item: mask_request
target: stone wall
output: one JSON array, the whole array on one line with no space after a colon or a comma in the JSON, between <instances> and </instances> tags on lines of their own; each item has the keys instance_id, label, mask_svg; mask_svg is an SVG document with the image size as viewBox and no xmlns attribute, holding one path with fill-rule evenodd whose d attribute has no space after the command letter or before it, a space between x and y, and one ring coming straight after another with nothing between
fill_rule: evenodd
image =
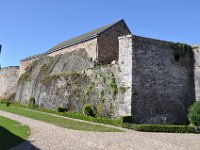
<instances>
[{"instance_id":1,"label":"stone wall","mask_svg":"<svg viewBox=\"0 0 200 150\"><path fill-rule=\"evenodd\" d=\"M73 51L81 49L86 49L84 50L88 53L88 57L92 58L94 61L96 58L96 54L97 42L97 38L95 38L84 42L82 42L78 44L73 45L58 51L56 51L47 55L47 56L54 57L57 55L63 54L68 52L68 53Z\"/></svg>"},{"instance_id":2,"label":"stone wall","mask_svg":"<svg viewBox=\"0 0 200 150\"><path fill-rule=\"evenodd\" d=\"M84 59L78 56L69 54L64 54L62 55L58 55L55 57L47 57L41 58L37 61L35 61L19 79L17 87L16 100L23 104L27 104L30 97L34 97L39 107L42 107L51 109L55 109L59 107L64 107L71 111L76 111L81 112L82 108L85 103L91 103L96 109L98 116L107 116L107 117L123 115L129 115L125 112L130 112L129 108L124 108L128 105L124 104L123 96L127 89L118 83L121 83L118 76L118 72L119 68L117 64L102 66L98 66L94 67L92 61L89 59ZM121 109L124 109L122 113Z\"/></svg>"},{"instance_id":3,"label":"stone wall","mask_svg":"<svg viewBox=\"0 0 200 150\"><path fill-rule=\"evenodd\" d=\"M195 97L194 86L193 59L193 55L192 51L186 53L184 57L178 61L175 60L174 55L174 49L171 48L174 43L135 36L132 36L132 41L130 36L127 37L120 38L121 42L120 43L121 45L120 56L123 56L127 52L126 58L121 62L122 58L119 58L119 62L123 70L129 70L126 75L124 71L124 76L127 77L123 79L128 83L131 82L130 76L132 76L132 113L135 123L151 123L155 124L159 123L180 124L186 123L187 119L186 115L188 106L194 101ZM131 51L130 49L132 46L132 55L130 55ZM132 60L129 59L132 57ZM122 65L124 62L124 66ZM132 72L130 71L132 68Z\"/></svg>"},{"instance_id":4,"label":"stone wall","mask_svg":"<svg viewBox=\"0 0 200 150\"><path fill-rule=\"evenodd\" d=\"M35 61L39 59L37 58L33 59L31 59L23 61L20 62L20 67L19 76L20 76L25 73L27 68Z\"/></svg>"},{"instance_id":5,"label":"stone wall","mask_svg":"<svg viewBox=\"0 0 200 150\"><path fill-rule=\"evenodd\" d=\"M110 63L114 60L118 60L119 50L119 42L118 37L126 35L131 34L131 33L128 28L124 21L122 21L112 27L108 30L104 31L98 38L98 61L103 64Z\"/></svg>"},{"instance_id":6,"label":"stone wall","mask_svg":"<svg viewBox=\"0 0 200 150\"><path fill-rule=\"evenodd\" d=\"M195 45L197 46L193 46L194 56L195 61L194 68L194 73L195 87L195 92L196 100L200 100L200 45Z\"/></svg>"},{"instance_id":7,"label":"stone wall","mask_svg":"<svg viewBox=\"0 0 200 150\"><path fill-rule=\"evenodd\" d=\"M177 61L175 60L174 55L174 49L172 47L173 43L157 40L150 39L136 36L133 36L133 80L132 113L136 123L160 123L179 124L183 124L187 122L187 110L189 105L195 100L194 81L193 63L194 63L192 51L188 51L183 58Z\"/></svg>"},{"instance_id":8,"label":"stone wall","mask_svg":"<svg viewBox=\"0 0 200 150\"><path fill-rule=\"evenodd\" d=\"M119 114L128 115L130 116L131 115L131 111L132 93L132 49L132 35L126 35L128 36L119 37L119 58L118 62L119 66L119 74L120 82L119 84L123 87L124 87L126 91L124 93L123 102L120 106L119 110Z\"/></svg>"},{"instance_id":9,"label":"stone wall","mask_svg":"<svg viewBox=\"0 0 200 150\"><path fill-rule=\"evenodd\" d=\"M54 57L58 55L64 54L67 53L74 53L72 54L77 55L81 57L87 57L93 60L96 60L96 55L97 43L97 39L95 38L75 45L70 46L66 48L62 49L58 51L53 52L47 55L45 55L45 57L47 56ZM21 61L20 68L20 74L21 76L24 72L25 74L25 69L29 67L35 60L38 60L38 58L34 59L31 59L23 61ZM75 53L76 52L78 53Z\"/></svg>"},{"instance_id":10,"label":"stone wall","mask_svg":"<svg viewBox=\"0 0 200 150\"><path fill-rule=\"evenodd\" d=\"M12 95L12 94L16 92L16 88L17 82L19 75L19 67L16 67L12 66L14 67L10 67L2 68L0 70L0 99L7 98Z\"/></svg>"}]
</instances>

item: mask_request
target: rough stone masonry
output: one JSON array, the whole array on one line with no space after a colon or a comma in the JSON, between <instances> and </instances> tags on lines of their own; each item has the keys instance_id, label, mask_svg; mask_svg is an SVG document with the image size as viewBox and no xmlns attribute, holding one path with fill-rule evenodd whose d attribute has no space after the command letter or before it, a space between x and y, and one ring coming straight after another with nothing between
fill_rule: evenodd
<instances>
[{"instance_id":1,"label":"rough stone masonry","mask_svg":"<svg viewBox=\"0 0 200 150\"><path fill-rule=\"evenodd\" d=\"M132 35L125 22L121 20L69 40L59 44L45 53L23 59L20 68L23 73L18 80L18 68L7 68L0 70L0 84L1 88L0 92L0 96L6 95L8 91L14 91L17 83L16 95L15 100L26 105L30 97L34 97L39 107L54 109L61 107L67 108L70 111L76 111L81 112L84 104L89 103L95 107L97 115L106 117L131 116L135 123L166 124L183 124L187 123L187 109L194 101L200 99L200 46L198 45L192 47L180 43L177 51L173 48L177 43L158 40ZM183 51L179 51L181 46L183 46ZM180 53L177 58L177 53Z\"/></svg>"},{"instance_id":2,"label":"rough stone masonry","mask_svg":"<svg viewBox=\"0 0 200 150\"><path fill-rule=\"evenodd\" d=\"M128 36L120 37L119 40L120 48L119 63L122 68L124 75L123 79L125 84L131 84L131 91L128 96L127 100L131 99L131 113L133 117L135 123L162 123L183 124L187 122L187 110L190 105L195 101L195 83L196 85L196 90L199 90L199 82L198 80L199 76L198 69L195 70L195 75L196 81L194 84L194 67L199 63L198 59L199 55L197 52L195 56L196 60L194 65L193 51L188 51L182 59L175 60L174 54L174 50L171 46L175 43L157 40L131 35L126 35ZM197 91L197 98L199 95L199 91Z\"/></svg>"},{"instance_id":3,"label":"rough stone masonry","mask_svg":"<svg viewBox=\"0 0 200 150\"><path fill-rule=\"evenodd\" d=\"M0 99L7 98L11 96L12 94L16 93L16 89L17 81L19 77L19 67L15 66L13 66L11 67L1 68L0 71Z\"/></svg>"}]
</instances>

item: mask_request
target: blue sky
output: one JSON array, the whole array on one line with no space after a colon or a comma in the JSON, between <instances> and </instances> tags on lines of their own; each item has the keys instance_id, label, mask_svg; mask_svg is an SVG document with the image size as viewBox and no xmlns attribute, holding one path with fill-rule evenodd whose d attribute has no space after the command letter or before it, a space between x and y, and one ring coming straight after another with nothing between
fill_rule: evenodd
<instances>
[{"instance_id":1,"label":"blue sky","mask_svg":"<svg viewBox=\"0 0 200 150\"><path fill-rule=\"evenodd\" d=\"M91 30L118 20L124 19L132 33L136 35L171 41L187 43L188 44L200 44L200 0L70 0L0 0L0 43L4 47L2 48L1 63L2 67L19 65L20 60L28 56L44 52L53 46L63 41Z\"/></svg>"}]
</instances>

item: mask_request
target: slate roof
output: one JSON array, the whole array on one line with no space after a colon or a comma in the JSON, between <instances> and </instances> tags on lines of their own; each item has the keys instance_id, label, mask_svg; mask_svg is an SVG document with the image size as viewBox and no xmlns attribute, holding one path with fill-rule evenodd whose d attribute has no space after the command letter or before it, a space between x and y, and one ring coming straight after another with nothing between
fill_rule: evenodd
<instances>
[{"instance_id":1,"label":"slate roof","mask_svg":"<svg viewBox=\"0 0 200 150\"><path fill-rule=\"evenodd\" d=\"M57 45L48 50L47 52L40 54L28 57L22 60L23 61L27 60L41 57L56 51L58 51L62 49L79 43L92 39L96 37L113 26L125 20L121 19L123 20L120 20L116 22L103 26L94 30L81 35L65 41L60 43Z\"/></svg>"}]
</instances>

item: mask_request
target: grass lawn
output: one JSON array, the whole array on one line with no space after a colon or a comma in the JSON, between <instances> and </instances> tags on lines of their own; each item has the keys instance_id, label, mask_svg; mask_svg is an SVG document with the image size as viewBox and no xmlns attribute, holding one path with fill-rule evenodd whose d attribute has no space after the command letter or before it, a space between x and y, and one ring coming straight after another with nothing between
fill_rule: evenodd
<instances>
[{"instance_id":1,"label":"grass lawn","mask_svg":"<svg viewBox=\"0 0 200 150\"><path fill-rule=\"evenodd\" d=\"M61 127L78 130L89 131L106 132L123 132L123 130L118 129L110 127L106 127L101 125L97 125L89 123L82 122L76 121L69 119L66 118L66 119L60 117L49 115L51 114L45 114L41 112L37 111L34 111L20 107L12 106L12 105L8 107L4 104L0 104L0 110L2 110L16 114L30 118L42 121L56 125Z\"/></svg>"},{"instance_id":2,"label":"grass lawn","mask_svg":"<svg viewBox=\"0 0 200 150\"><path fill-rule=\"evenodd\" d=\"M27 138L29 134L30 130L28 126L25 126L15 121L8 119L4 117L0 116L0 150L6 150L19 144L25 141Z\"/></svg>"}]
</instances>

